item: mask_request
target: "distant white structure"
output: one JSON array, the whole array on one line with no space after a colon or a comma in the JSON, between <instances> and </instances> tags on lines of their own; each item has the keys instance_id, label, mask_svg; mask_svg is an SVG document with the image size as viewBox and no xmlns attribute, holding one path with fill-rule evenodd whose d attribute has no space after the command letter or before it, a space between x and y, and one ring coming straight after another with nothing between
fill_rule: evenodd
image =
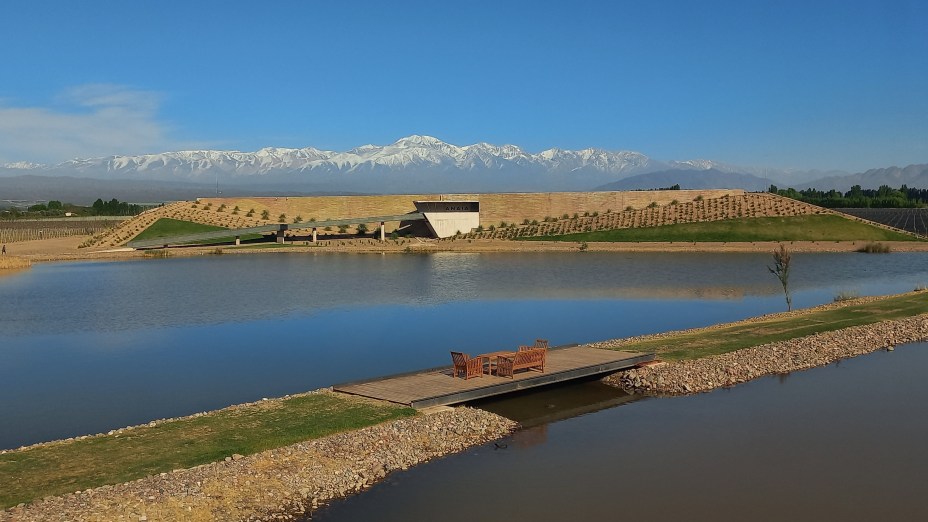
<instances>
[{"instance_id":1,"label":"distant white structure","mask_svg":"<svg viewBox=\"0 0 928 522\"><path fill-rule=\"evenodd\" d=\"M469 232L480 225L479 214L479 201L414 201L416 210L424 215L427 226L436 237L445 238L453 236L458 232L465 233Z\"/></svg>"}]
</instances>

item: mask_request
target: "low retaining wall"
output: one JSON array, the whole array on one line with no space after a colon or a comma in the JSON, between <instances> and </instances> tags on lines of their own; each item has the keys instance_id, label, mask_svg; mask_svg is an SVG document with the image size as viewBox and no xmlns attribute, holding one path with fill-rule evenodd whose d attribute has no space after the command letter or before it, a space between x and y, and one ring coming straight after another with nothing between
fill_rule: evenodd
<instances>
[{"instance_id":1,"label":"low retaining wall","mask_svg":"<svg viewBox=\"0 0 928 522\"><path fill-rule=\"evenodd\" d=\"M547 216L557 217L567 214L590 212L604 213L608 210L620 211L630 206L639 209L654 203L663 207L674 201L692 201L697 198L708 199L743 195L744 191L740 189L719 189L715 190L670 190L638 191L513 193L461 194L420 194L361 196L273 197L239 198L199 198L200 203L213 203L213 209L225 204L228 209L238 206L243 213L254 208L257 216L266 209L273 220L284 213L290 221L298 215L306 222L311 218L318 220L401 214L414 211L413 201L464 200L470 201L475 200L480 202L480 222L486 226L504 221L511 223L529 219L541 220ZM391 223L387 228L391 230L397 224Z\"/></svg>"}]
</instances>

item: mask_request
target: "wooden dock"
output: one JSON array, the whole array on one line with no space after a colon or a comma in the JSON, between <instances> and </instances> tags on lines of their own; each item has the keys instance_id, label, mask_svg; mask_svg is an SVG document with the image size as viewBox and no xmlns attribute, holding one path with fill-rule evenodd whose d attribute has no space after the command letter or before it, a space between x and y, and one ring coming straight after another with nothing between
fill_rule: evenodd
<instances>
[{"instance_id":1,"label":"wooden dock","mask_svg":"<svg viewBox=\"0 0 928 522\"><path fill-rule=\"evenodd\" d=\"M386 377L334 386L335 391L388 401L417 408L454 404L491 396L557 383L610 373L635 366L654 359L654 353L643 354L582 347L567 347L548 350L545 372L529 371L517 372L513 378L488 375L466 379L452 377L451 366L414 373Z\"/></svg>"}]
</instances>

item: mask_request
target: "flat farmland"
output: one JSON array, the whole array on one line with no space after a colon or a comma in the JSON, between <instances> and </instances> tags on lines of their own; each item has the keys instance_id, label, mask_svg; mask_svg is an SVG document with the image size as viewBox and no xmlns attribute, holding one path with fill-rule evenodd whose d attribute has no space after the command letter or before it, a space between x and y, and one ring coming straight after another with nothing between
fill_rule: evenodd
<instances>
[{"instance_id":1,"label":"flat farmland","mask_svg":"<svg viewBox=\"0 0 928 522\"><path fill-rule=\"evenodd\" d=\"M850 215L928 237L928 208L840 208L835 210Z\"/></svg>"},{"instance_id":2,"label":"flat farmland","mask_svg":"<svg viewBox=\"0 0 928 522\"><path fill-rule=\"evenodd\" d=\"M0 243L11 243L43 239L49 239L85 235L95 235L107 231L122 221L126 217L118 217L110 219L101 219L97 218L89 219L84 218L70 219L12 220L0 221Z\"/></svg>"}]
</instances>

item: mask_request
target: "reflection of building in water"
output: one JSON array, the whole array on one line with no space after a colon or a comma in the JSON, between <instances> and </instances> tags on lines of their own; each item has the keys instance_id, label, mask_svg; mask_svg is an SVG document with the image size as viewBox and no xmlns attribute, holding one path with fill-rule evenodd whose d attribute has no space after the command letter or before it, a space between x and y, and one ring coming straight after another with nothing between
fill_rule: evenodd
<instances>
[{"instance_id":1,"label":"reflection of building in water","mask_svg":"<svg viewBox=\"0 0 928 522\"><path fill-rule=\"evenodd\" d=\"M526 448L546 443L547 441L547 430L548 424L546 423L518 431L514 434L511 440L514 445L522 448Z\"/></svg>"},{"instance_id":2,"label":"reflection of building in water","mask_svg":"<svg viewBox=\"0 0 928 522\"><path fill-rule=\"evenodd\" d=\"M427 286L422 289L421 296L433 296L442 300L455 301L479 298L476 282L481 273L481 254L475 253L461 253L437 252L428 256L422 265L428 268Z\"/></svg>"}]
</instances>

